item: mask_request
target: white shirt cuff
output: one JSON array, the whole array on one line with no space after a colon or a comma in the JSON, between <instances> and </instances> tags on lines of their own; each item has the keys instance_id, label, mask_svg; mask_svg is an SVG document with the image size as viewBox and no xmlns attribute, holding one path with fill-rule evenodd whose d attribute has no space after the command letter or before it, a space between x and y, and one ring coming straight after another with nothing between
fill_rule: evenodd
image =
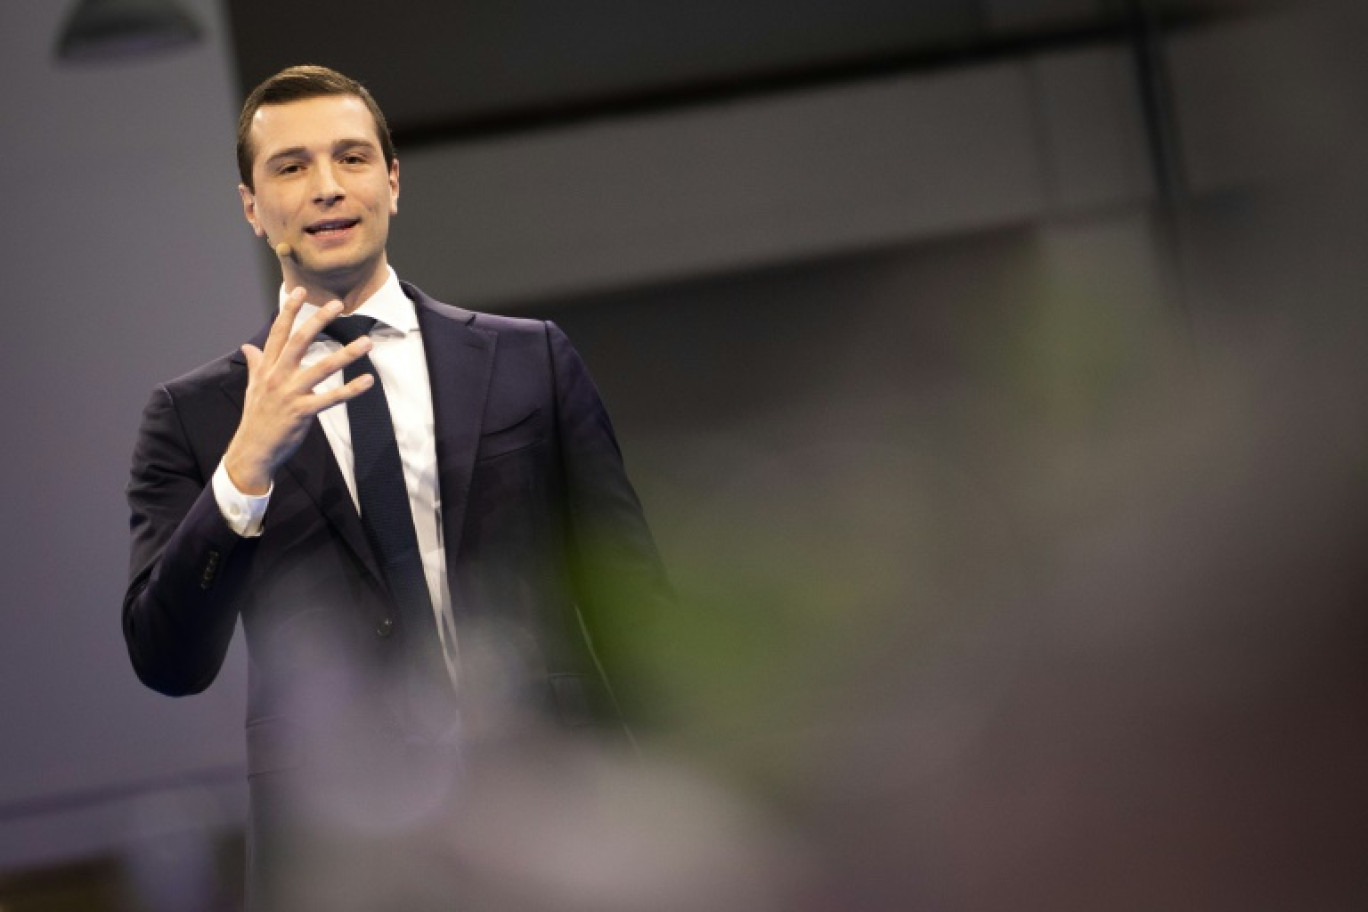
<instances>
[{"instance_id":1,"label":"white shirt cuff","mask_svg":"<svg viewBox=\"0 0 1368 912\"><path fill-rule=\"evenodd\" d=\"M261 536L265 513L273 487L273 482L265 494L257 496L244 494L235 486L221 461L212 478L213 493L221 514L228 525L240 536L249 538Z\"/></svg>"}]
</instances>

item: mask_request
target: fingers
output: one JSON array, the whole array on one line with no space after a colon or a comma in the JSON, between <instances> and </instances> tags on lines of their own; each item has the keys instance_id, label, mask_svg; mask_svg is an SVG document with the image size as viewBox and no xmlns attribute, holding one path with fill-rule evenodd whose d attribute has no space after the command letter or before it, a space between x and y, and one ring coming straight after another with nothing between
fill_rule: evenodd
<instances>
[{"instance_id":1,"label":"fingers","mask_svg":"<svg viewBox=\"0 0 1368 912\"><path fill-rule=\"evenodd\" d=\"M297 315L304 302L306 292L303 287L296 287L287 296L276 318L273 322L262 350L268 363L274 363L278 358L283 347L289 338Z\"/></svg>"},{"instance_id":2,"label":"fingers","mask_svg":"<svg viewBox=\"0 0 1368 912\"><path fill-rule=\"evenodd\" d=\"M251 344L244 344L239 348L246 360L249 376L255 374L263 358L262 350Z\"/></svg>"},{"instance_id":3,"label":"fingers","mask_svg":"<svg viewBox=\"0 0 1368 912\"><path fill-rule=\"evenodd\" d=\"M321 307L302 324L297 331L290 334L280 351L280 360L296 368L308 347L329 323L342 312L343 306L340 301L334 300Z\"/></svg>"},{"instance_id":4,"label":"fingers","mask_svg":"<svg viewBox=\"0 0 1368 912\"><path fill-rule=\"evenodd\" d=\"M323 357L308 367L301 370L300 379L303 386L311 388L370 352L372 348L372 339L368 336L361 336L334 352Z\"/></svg>"},{"instance_id":5,"label":"fingers","mask_svg":"<svg viewBox=\"0 0 1368 912\"><path fill-rule=\"evenodd\" d=\"M306 294L304 288L297 288L288 294L261 350L249 344L240 347L248 363L249 377L257 377L265 389L273 389L286 396L304 396L307 401L298 403L306 414L314 414L334 404L352 399L370 389L374 382L373 375L363 375L324 392L312 393L319 384L370 352L373 344L369 336L361 337L307 366L301 364L309 346L332 320L344 311L342 302L335 300L319 308L295 328Z\"/></svg>"},{"instance_id":6,"label":"fingers","mask_svg":"<svg viewBox=\"0 0 1368 912\"><path fill-rule=\"evenodd\" d=\"M326 408L362 395L377 383L374 377L367 373L318 393L313 388L371 350L371 338L363 337L305 367L302 363L305 352L321 330L344 309L339 301L330 302L296 326L306 293L299 287L287 295L261 349L249 344L240 347L248 366L248 379L242 419L230 449L237 457L233 478L240 482L243 478L269 481L276 468L297 448L311 419Z\"/></svg>"},{"instance_id":7,"label":"fingers","mask_svg":"<svg viewBox=\"0 0 1368 912\"><path fill-rule=\"evenodd\" d=\"M316 414L334 405L353 399L369 390L374 384L374 376L368 373L360 375L344 384L324 392L315 394L314 399L317 408L313 411Z\"/></svg>"}]
</instances>

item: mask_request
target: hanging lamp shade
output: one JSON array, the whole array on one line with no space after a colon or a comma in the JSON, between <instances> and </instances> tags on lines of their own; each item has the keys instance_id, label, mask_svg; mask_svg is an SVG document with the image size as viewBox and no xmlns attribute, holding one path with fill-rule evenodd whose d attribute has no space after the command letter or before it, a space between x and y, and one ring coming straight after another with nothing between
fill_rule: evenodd
<instances>
[{"instance_id":1,"label":"hanging lamp shade","mask_svg":"<svg viewBox=\"0 0 1368 912\"><path fill-rule=\"evenodd\" d=\"M73 62L124 59L175 49L195 43L200 39L200 29L196 21L173 0L79 0L66 22L58 40L57 55L60 60Z\"/></svg>"}]
</instances>

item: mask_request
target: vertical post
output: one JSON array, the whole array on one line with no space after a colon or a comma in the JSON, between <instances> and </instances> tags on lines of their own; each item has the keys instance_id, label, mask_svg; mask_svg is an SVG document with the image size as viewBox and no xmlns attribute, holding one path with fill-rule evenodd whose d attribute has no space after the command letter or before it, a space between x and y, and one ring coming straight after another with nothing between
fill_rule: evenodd
<instances>
[{"instance_id":1,"label":"vertical post","mask_svg":"<svg viewBox=\"0 0 1368 912\"><path fill-rule=\"evenodd\" d=\"M1158 199L1156 236L1164 271L1163 281L1170 304L1190 341L1195 339L1189 300L1190 270L1186 215L1189 198L1183 167L1179 133L1173 108L1172 89L1165 57L1164 36L1160 15L1151 8L1150 0L1125 0L1128 37L1132 50L1146 133Z\"/></svg>"}]
</instances>

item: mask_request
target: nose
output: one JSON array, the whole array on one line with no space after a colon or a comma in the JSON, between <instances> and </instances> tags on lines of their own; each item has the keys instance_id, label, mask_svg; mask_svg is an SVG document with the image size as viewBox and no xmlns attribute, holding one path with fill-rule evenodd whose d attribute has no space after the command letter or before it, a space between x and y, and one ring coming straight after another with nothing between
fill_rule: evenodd
<instances>
[{"instance_id":1,"label":"nose","mask_svg":"<svg viewBox=\"0 0 1368 912\"><path fill-rule=\"evenodd\" d=\"M314 179L313 194L315 201L324 204L331 204L344 197L345 192L340 182L338 181L334 163L326 160L313 170Z\"/></svg>"}]
</instances>

